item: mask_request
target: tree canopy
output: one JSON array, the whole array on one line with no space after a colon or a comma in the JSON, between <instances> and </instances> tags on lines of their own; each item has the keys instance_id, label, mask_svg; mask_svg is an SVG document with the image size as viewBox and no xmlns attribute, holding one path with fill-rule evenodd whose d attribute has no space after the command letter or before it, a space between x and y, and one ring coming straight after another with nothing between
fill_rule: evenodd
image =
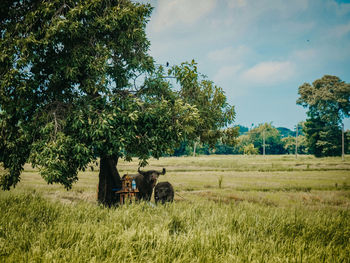
<instances>
[{"instance_id":1,"label":"tree canopy","mask_svg":"<svg viewBox=\"0 0 350 263\"><path fill-rule=\"evenodd\" d=\"M100 199L107 198L111 202L111 189L121 182L115 166L120 157L130 161L132 157L138 157L141 165L145 165L150 156L158 157L175 149L182 140L200 136L203 141L217 140L223 126L233 122L235 109L228 105L223 91L208 80L198 79L196 62L186 63L171 70L180 84L180 90L174 89L164 76L168 75L162 66L156 67L153 58L148 54L150 43L146 37L145 28L153 8L148 4L135 3L128 0L93 0L13 1L5 0L0 3L0 145L0 159L6 171L0 182L2 189L8 189L18 183L24 163L29 162L38 167L43 178L49 183L60 183L69 189L78 178L76 172L87 167L88 163L100 157L101 163L99 188L109 192L109 197L105 195ZM196 96L189 92L192 88L199 91Z\"/></svg>"},{"instance_id":2,"label":"tree canopy","mask_svg":"<svg viewBox=\"0 0 350 263\"><path fill-rule=\"evenodd\" d=\"M304 125L304 129L308 146L310 153L314 154L317 156L332 156L341 154L341 124L344 117L350 117L350 84L346 83L336 76L325 75L320 79L315 80L312 84L305 83L299 87L299 97L296 103L308 109L307 114L308 118Z\"/></svg>"}]
</instances>

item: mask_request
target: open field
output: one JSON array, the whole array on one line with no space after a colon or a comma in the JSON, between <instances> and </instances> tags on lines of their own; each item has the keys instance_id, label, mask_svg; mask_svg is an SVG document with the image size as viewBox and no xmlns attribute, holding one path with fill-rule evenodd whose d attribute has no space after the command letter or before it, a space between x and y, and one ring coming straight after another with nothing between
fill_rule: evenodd
<instances>
[{"instance_id":1,"label":"open field","mask_svg":"<svg viewBox=\"0 0 350 263\"><path fill-rule=\"evenodd\" d=\"M109 209L98 206L96 200L98 167L80 174L80 179L69 192L59 185L47 185L36 170L27 164L20 184L9 192L0 192L0 262L139 262L350 262L350 155L343 161L339 158L327 158L317 159L311 156L280 156L204 156L196 157L162 158L158 160L151 159L149 168L155 169L166 168L168 173L159 180L172 182L176 191L175 203L164 206L156 206L147 203L135 204ZM137 172L138 163L135 159L132 163L121 162L117 165L121 174Z\"/></svg>"}]
</instances>

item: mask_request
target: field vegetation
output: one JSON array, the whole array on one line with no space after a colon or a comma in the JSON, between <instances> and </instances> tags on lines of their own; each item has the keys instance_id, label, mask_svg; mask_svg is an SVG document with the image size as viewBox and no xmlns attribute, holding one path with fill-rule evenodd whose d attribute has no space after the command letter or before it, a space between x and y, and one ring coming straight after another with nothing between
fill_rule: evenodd
<instances>
[{"instance_id":1,"label":"field vegetation","mask_svg":"<svg viewBox=\"0 0 350 263\"><path fill-rule=\"evenodd\" d=\"M128 204L120 207L108 208L98 205L96 198L98 178L98 166L92 163L88 170L79 174L79 180L69 192L59 185L47 185L36 170L26 164L20 184L9 192L0 191L0 262L349 262L350 252L350 155L343 161L339 157L315 158L311 156L299 156L297 160L293 155L275 156L220 156L212 155L196 157L170 157L157 160L151 158L149 168L166 168L167 172L159 181L169 181L175 188L175 202L164 206L147 203ZM121 174L137 172L138 159L131 162L120 162L118 167Z\"/></svg>"}]
</instances>

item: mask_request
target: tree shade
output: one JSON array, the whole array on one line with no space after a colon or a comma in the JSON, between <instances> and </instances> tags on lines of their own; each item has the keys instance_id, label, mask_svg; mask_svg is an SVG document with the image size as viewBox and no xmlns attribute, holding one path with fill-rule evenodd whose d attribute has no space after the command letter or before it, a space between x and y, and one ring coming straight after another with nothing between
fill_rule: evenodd
<instances>
[{"instance_id":1,"label":"tree shade","mask_svg":"<svg viewBox=\"0 0 350 263\"><path fill-rule=\"evenodd\" d=\"M110 205L116 202L113 192L114 188L120 187L120 177L116 166L120 157L130 161L132 157L139 157L141 166L145 166L150 155L158 159L163 153L172 152L184 138L197 138L199 118L206 118L201 113L199 104L188 99L184 91L187 87L180 80L197 73L193 67L179 78L182 91L176 91L164 77L166 73L162 67L155 67L153 59L148 53L150 44L146 36L145 28L153 8L148 4L135 3L128 0L110 1L105 0L73 1L68 0L38 1L4 1L0 2L0 51L0 159L6 171L0 182L2 189L8 189L18 183L24 163L29 162L38 167L43 178L49 183L60 183L69 189L77 179L78 171L85 169L90 162L100 159L99 189L98 198L101 203ZM219 121L212 123L200 131L217 134L221 127L233 122L235 109L227 104L223 91L215 89L215 97L223 96L218 106ZM209 90L207 100L214 105L214 101L209 99L214 91ZM205 84L211 87L212 83Z\"/></svg>"}]
</instances>

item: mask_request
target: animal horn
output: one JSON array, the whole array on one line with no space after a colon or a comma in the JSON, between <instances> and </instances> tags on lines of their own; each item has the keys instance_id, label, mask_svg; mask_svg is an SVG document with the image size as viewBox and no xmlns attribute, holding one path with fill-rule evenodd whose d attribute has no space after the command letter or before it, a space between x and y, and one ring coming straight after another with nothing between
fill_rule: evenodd
<instances>
[{"instance_id":1,"label":"animal horn","mask_svg":"<svg viewBox=\"0 0 350 263\"><path fill-rule=\"evenodd\" d=\"M163 167L162 174L163 176L166 172L166 169L164 168Z\"/></svg>"},{"instance_id":2,"label":"animal horn","mask_svg":"<svg viewBox=\"0 0 350 263\"><path fill-rule=\"evenodd\" d=\"M142 176L143 174L144 176L145 172L141 171L139 166L138 171Z\"/></svg>"}]
</instances>

